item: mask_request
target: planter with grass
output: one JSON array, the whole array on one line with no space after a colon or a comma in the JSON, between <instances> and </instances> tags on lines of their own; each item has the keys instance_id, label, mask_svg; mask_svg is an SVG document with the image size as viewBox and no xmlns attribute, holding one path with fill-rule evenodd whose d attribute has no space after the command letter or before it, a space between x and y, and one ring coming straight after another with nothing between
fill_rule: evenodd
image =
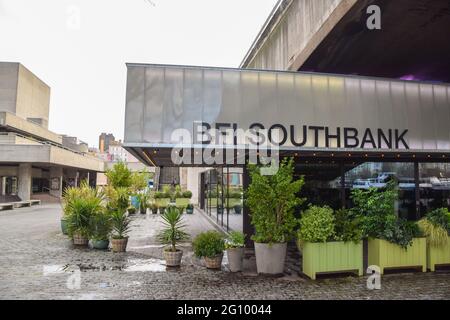
<instances>
[{"instance_id":1,"label":"planter with grass","mask_svg":"<svg viewBox=\"0 0 450 320\"><path fill-rule=\"evenodd\" d=\"M127 210L129 215L135 215L137 210L133 205L131 208L130 206Z\"/></svg>"},{"instance_id":2,"label":"planter with grass","mask_svg":"<svg viewBox=\"0 0 450 320\"><path fill-rule=\"evenodd\" d=\"M154 204L152 204L150 208L153 215L159 214L158 213L158 206L155 202Z\"/></svg>"},{"instance_id":3,"label":"planter with grass","mask_svg":"<svg viewBox=\"0 0 450 320\"><path fill-rule=\"evenodd\" d=\"M284 159L280 164L279 168L274 175L264 175L260 173L263 168L253 165L249 165L249 170L251 177L251 182L246 193L246 201L251 213L251 222L255 229L255 234L251 237L255 242L255 252L257 267L257 272L263 274L280 274L284 272L287 244L294 236L298 221L294 215L294 208L302 203L303 199L296 197L304 183L303 178L294 181L294 163L293 159Z\"/></svg>"},{"instance_id":4,"label":"planter with grass","mask_svg":"<svg viewBox=\"0 0 450 320\"><path fill-rule=\"evenodd\" d=\"M224 238L222 234L216 231L210 231L199 234L194 240L193 243L194 254L199 258L204 258L207 269L220 269L223 257L223 252L225 248L225 243Z\"/></svg>"},{"instance_id":5,"label":"planter with grass","mask_svg":"<svg viewBox=\"0 0 450 320\"><path fill-rule=\"evenodd\" d=\"M241 214L242 212L242 206L240 205L235 205L234 208L234 212L237 214Z\"/></svg>"},{"instance_id":6,"label":"planter with grass","mask_svg":"<svg viewBox=\"0 0 450 320\"><path fill-rule=\"evenodd\" d=\"M430 271L434 272L437 267L450 265L450 214L447 208L442 208L431 211L426 216L426 217L419 222L419 226L423 233L427 239L427 267Z\"/></svg>"},{"instance_id":7,"label":"planter with grass","mask_svg":"<svg viewBox=\"0 0 450 320\"><path fill-rule=\"evenodd\" d=\"M112 221L111 219L113 233L111 242L112 246L112 251L118 253L125 252L127 247L128 241L128 233L130 229L130 219L120 210L116 210L111 212Z\"/></svg>"},{"instance_id":8,"label":"planter with grass","mask_svg":"<svg viewBox=\"0 0 450 320\"><path fill-rule=\"evenodd\" d=\"M162 217L163 221L163 229L158 233L157 237L160 243L168 246L163 251L163 255L165 259L167 267L180 267L182 258L183 251L177 248L178 243L189 239L189 235L185 231L186 226L182 219L182 213L178 209L174 207L169 207L166 211Z\"/></svg>"},{"instance_id":9,"label":"planter with grass","mask_svg":"<svg viewBox=\"0 0 450 320\"><path fill-rule=\"evenodd\" d=\"M298 246L302 253L302 261L303 273L314 280L317 274L328 273L342 273L353 272L360 276L363 276L363 247L361 239L361 232L356 221L352 220L347 210L339 210L334 213L332 209L328 207L321 207L313 206L304 212L300 221L300 228L298 234Z\"/></svg>"},{"instance_id":10,"label":"planter with grass","mask_svg":"<svg viewBox=\"0 0 450 320\"><path fill-rule=\"evenodd\" d=\"M229 236L226 240L225 244L225 248L227 253L229 268L231 272L241 272L243 268L243 263L245 247L245 236L242 232L232 231Z\"/></svg>"},{"instance_id":11,"label":"planter with grass","mask_svg":"<svg viewBox=\"0 0 450 320\"><path fill-rule=\"evenodd\" d=\"M389 182L385 190L373 188L367 190L357 189L353 190L351 196L355 205L353 211L361 220L361 225L363 232L363 236L368 238L368 264L379 266L382 275L385 269L396 268L404 269L409 268L419 269L424 272L426 271L426 239L423 238L417 223L398 218L395 213L395 203L398 197L398 190L395 182Z\"/></svg>"}]
</instances>

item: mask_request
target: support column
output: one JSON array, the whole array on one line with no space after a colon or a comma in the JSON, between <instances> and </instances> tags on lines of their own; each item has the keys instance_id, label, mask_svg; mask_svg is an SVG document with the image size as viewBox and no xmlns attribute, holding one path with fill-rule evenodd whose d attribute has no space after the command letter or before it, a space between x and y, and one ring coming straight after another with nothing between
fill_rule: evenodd
<instances>
[{"instance_id":1,"label":"support column","mask_svg":"<svg viewBox=\"0 0 450 320\"><path fill-rule=\"evenodd\" d=\"M18 176L18 195L21 199L22 201L26 201L30 200L31 196L32 176L32 168L31 164L25 163L27 164L21 164L19 165Z\"/></svg>"},{"instance_id":2,"label":"support column","mask_svg":"<svg viewBox=\"0 0 450 320\"><path fill-rule=\"evenodd\" d=\"M248 206L246 205L246 201L244 201L243 210L242 209L243 223L243 231L246 236L246 247L248 248L252 248L253 246L253 242L250 237L255 233L254 228L251 224L250 210ZM243 167L243 189L245 192L248 188L250 184L250 176L247 167Z\"/></svg>"},{"instance_id":3,"label":"support column","mask_svg":"<svg viewBox=\"0 0 450 320\"><path fill-rule=\"evenodd\" d=\"M0 196L6 195L5 194L5 179L7 178L3 177L0 177Z\"/></svg>"},{"instance_id":4,"label":"support column","mask_svg":"<svg viewBox=\"0 0 450 320\"><path fill-rule=\"evenodd\" d=\"M50 170L50 195L54 196L55 197L60 198L62 197L63 189L62 191L63 185L63 168L61 167L51 167Z\"/></svg>"}]
</instances>

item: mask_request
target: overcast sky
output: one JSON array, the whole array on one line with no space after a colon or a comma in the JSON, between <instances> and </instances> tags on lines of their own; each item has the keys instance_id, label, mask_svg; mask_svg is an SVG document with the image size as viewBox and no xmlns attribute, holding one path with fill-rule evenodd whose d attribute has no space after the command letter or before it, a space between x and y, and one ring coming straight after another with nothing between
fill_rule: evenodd
<instances>
[{"instance_id":1,"label":"overcast sky","mask_svg":"<svg viewBox=\"0 0 450 320\"><path fill-rule=\"evenodd\" d=\"M123 139L124 110L125 106L126 62L176 64L233 67L238 66L277 0L38 0L0 0L0 60L18 62L23 64L51 87L50 131L76 136L94 146L98 146L98 135L102 132L111 132L119 139Z\"/></svg>"}]
</instances>

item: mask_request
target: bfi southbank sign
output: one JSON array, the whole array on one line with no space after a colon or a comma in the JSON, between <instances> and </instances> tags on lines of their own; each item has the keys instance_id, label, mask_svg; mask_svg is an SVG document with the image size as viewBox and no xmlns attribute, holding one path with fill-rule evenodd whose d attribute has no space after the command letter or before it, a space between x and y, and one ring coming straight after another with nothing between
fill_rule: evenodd
<instances>
[{"instance_id":1,"label":"bfi southbank sign","mask_svg":"<svg viewBox=\"0 0 450 320\"><path fill-rule=\"evenodd\" d=\"M196 122L193 126L193 139L192 143L196 145L200 144L205 145L227 146L231 145L235 146L242 145L243 140L245 146L276 146L278 147L289 146L296 148L301 148L307 146L315 148L358 149L365 149L410 150L407 140L408 129L375 129L368 128L361 130L351 127L341 127L331 128L327 126L290 125L274 124L268 127L260 123L254 123L249 126L248 130L239 129L237 123L217 123L213 125L205 122Z\"/></svg>"}]
</instances>

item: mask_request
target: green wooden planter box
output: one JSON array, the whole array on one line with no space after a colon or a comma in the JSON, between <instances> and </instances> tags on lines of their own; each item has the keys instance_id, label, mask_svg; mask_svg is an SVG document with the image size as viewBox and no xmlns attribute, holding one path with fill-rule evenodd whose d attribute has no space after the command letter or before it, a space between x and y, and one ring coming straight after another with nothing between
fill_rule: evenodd
<instances>
[{"instance_id":1,"label":"green wooden planter box","mask_svg":"<svg viewBox=\"0 0 450 320\"><path fill-rule=\"evenodd\" d=\"M437 247L432 246L429 244L427 244L427 266L430 271L434 272L436 267L436 266L443 265L450 265L450 236L447 243L447 244L443 246Z\"/></svg>"},{"instance_id":2,"label":"green wooden planter box","mask_svg":"<svg viewBox=\"0 0 450 320\"><path fill-rule=\"evenodd\" d=\"M346 243L342 242L312 243L304 243L301 245L302 257L303 273L315 281L317 273L331 273L356 272L359 276L363 276L363 248L362 241L357 243L351 242Z\"/></svg>"},{"instance_id":3,"label":"green wooden planter box","mask_svg":"<svg viewBox=\"0 0 450 320\"><path fill-rule=\"evenodd\" d=\"M422 272L426 272L426 259L427 255L426 250L426 238L414 238L411 246L405 249L400 246L381 239L369 239L368 244L368 262L370 267L372 265L380 267L381 274L384 274L384 270L387 268L421 268Z\"/></svg>"}]
</instances>

